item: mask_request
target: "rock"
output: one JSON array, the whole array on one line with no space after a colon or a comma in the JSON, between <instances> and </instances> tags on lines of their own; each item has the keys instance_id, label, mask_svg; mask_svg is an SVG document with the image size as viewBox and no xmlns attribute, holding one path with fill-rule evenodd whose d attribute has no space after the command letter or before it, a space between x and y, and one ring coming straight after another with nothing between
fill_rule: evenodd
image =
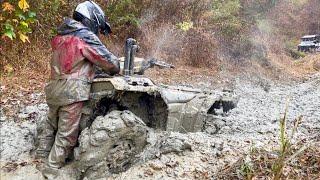
<instances>
[{"instance_id":1,"label":"rock","mask_svg":"<svg viewBox=\"0 0 320 180\"><path fill-rule=\"evenodd\" d=\"M164 165L163 162L157 159L157 160L151 162L149 165L152 169L157 170L161 170L165 167L165 163Z\"/></svg>"},{"instance_id":2,"label":"rock","mask_svg":"<svg viewBox=\"0 0 320 180\"><path fill-rule=\"evenodd\" d=\"M162 142L160 148L161 154L164 154L174 152L178 153L188 149L191 150L191 143L188 138L188 137L183 135L179 133L171 133L170 136L165 139L166 140Z\"/></svg>"},{"instance_id":3,"label":"rock","mask_svg":"<svg viewBox=\"0 0 320 180\"><path fill-rule=\"evenodd\" d=\"M152 176L154 173L152 169L148 169L144 172L145 176L145 177L150 176Z\"/></svg>"}]
</instances>

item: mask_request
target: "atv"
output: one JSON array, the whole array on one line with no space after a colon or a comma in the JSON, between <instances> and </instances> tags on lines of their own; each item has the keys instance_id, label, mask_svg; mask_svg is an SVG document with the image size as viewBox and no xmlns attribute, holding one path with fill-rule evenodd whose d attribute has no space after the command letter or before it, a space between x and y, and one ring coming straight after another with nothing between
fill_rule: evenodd
<instances>
[{"instance_id":1,"label":"atv","mask_svg":"<svg viewBox=\"0 0 320 180\"><path fill-rule=\"evenodd\" d=\"M167 131L173 131L185 133L188 132L197 132L202 130L204 125L208 119L217 114L215 111L221 108L226 112L235 107L234 99L230 93L221 93L213 92L187 87L179 86L157 85L149 78L143 76L144 72L148 69L156 66L160 68L170 68L174 69L173 65L154 59L146 60L142 58L136 58L135 55L139 48L134 39L129 39L126 41L125 52L126 56L120 59L121 72L122 76L109 77L108 75L99 72L92 84L91 95L90 109L94 109L90 119L92 120L99 116L103 116L114 110L126 110L130 111L141 119L149 127L156 129Z\"/></svg>"},{"instance_id":2,"label":"atv","mask_svg":"<svg viewBox=\"0 0 320 180\"><path fill-rule=\"evenodd\" d=\"M75 179L94 179L106 177L111 173L116 173L124 171L133 164L137 155L145 148L150 131L159 131L180 132L182 133L203 131L209 127L213 134L218 132L224 122L217 116L223 115L236 106L236 102L234 96L228 92L217 92L205 91L189 87L161 85L156 85L152 80L142 75L149 68L155 67L166 68L174 68L173 65L154 59L147 60L134 57L140 48L134 39L127 39L125 47L125 57L120 59L121 72L119 76L109 76L102 72L98 72L92 84L91 97L84 114L88 115L82 123L82 130L79 140L79 145L74 152L75 160L72 164L72 169L76 169L78 173L73 174L82 174Z\"/></svg>"},{"instance_id":3,"label":"atv","mask_svg":"<svg viewBox=\"0 0 320 180\"><path fill-rule=\"evenodd\" d=\"M320 47L320 35L306 35L301 38L301 41L299 45L298 46L298 51L307 52L312 52L317 51Z\"/></svg>"}]
</instances>

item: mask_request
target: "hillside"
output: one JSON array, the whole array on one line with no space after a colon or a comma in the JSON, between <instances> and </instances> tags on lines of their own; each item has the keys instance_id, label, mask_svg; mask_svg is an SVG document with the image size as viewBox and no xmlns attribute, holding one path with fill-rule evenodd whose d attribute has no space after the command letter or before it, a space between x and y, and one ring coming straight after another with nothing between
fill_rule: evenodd
<instances>
[{"instance_id":1,"label":"hillside","mask_svg":"<svg viewBox=\"0 0 320 180\"><path fill-rule=\"evenodd\" d=\"M320 25L316 18L320 15L320 3L316 0L277 1L273 0L255 1L229 0L225 1L209 0L165 1L134 0L130 1L110 1L108 5L103 1L99 2L105 9L110 22L113 27L113 35L103 39L107 47L121 58L125 39L131 37L137 39L143 51L139 55L147 58L155 57L180 66L201 67L209 68L218 71L225 69L232 72L243 67L247 68L257 64L263 69L276 70L282 64L291 66L294 60L291 56L297 45L300 37L305 34L312 34L319 33ZM26 12L20 12L18 6L9 0L2 3L4 8L4 3L11 3L14 11L2 11L1 20L1 34L2 38L0 43L1 63L0 69L2 77L9 74L18 74L22 71L33 71L39 75L47 74L50 55L50 40L56 32L56 27L62 22L63 17L70 16L77 1L44 1L38 0L29 2L29 7ZM19 33L23 32L18 22L29 22L25 35L29 36L29 40L24 43L19 40ZM17 37L12 40L5 34L10 26ZM16 13L23 15L27 20L17 19ZM31 11L36 17L29 16Z\"/></svg>"}]
</instances>

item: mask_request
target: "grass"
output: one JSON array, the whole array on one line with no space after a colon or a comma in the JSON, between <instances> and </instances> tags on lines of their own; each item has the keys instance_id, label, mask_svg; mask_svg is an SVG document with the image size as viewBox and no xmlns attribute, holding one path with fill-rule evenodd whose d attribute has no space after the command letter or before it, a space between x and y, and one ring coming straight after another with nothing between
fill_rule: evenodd
<instances>
[{"instance_id":1,"label":"grass","mask_svg":"<svg viewBox=\"0 0 320 180\"><path fill-rule=\"evenodd\" d=\"M292 140L294 136L297 131L298 126L302 120L302 116L299 116L299 117L295 119L294 124L290 138L289 136L288 138L286 125L287 123L287 117L288 109L288 105L287 103L286 109L284 115L280 120L280 141L279 156L275 161L272 167L272 170L274 177L273 179L278 180L280 179L283 173L283 169L284 167L289 154L290 154L292 148L292 144L291 140Z\"/></svg>"},{"instance_id":2,"label":"grass","mask_svg":"<svg viewBox=\"0 0 320 180\"><path fill-rule=\"evenodd\" d=\"M245 179L249 180L256 179L272 179L276 180L285 179L315 179L320 177L320 135L318 134L312 137L293 142L294 136L296 135L299 126L302 121L302 116L297 117L293 122L291 129L291 133L288 133L287 123L288 119L288 106L287 104L283 117L280 118L279 125L279 136L278 147L274 150L266 150L266 148L259 148L251 147L249 153L245 156L240 158L238 161L227 168L223 169L216 175L217 179Z\"/></svg>"}]
</instances>

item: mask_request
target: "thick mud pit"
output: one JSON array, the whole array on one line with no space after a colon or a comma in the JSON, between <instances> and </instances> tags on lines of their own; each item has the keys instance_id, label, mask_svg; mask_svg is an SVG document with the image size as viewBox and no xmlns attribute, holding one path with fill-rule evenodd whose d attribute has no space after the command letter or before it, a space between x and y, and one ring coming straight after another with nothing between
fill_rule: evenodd
<instances>
[{"instance_id":1,"label":"thick mud pit","mask_svg":"<svg viewBox=\"0 0 320 180\"><path fill-rule=\"evenodd\" d=\"M101 176L116 179L139 179L143 178L162 179L188 179L213 178L218 171L236 161L241 156L254 147L275 148L278 142L279 128L279 119L284 113L287 99L290 99L288 111L288 126L290 127L295 118L302 115L303 120L294 139L306 141L315 136L320 136L320 75L316 75L306 80L289 84L279 84L266 80L262 82L258 79L235 78L233 85L233 92L240 97L236 108L227 110L229 106L220 102L212 110L212 119L207 122L204 127L204 132L181 134L182 133L156 132L146 125L152 126L152 123L135 117L129 113L111 110L115 117L100 116L98 121L93 123L91 128L84 130L80 137L80 145L75 151L75 156L77 160L62 169L62 174L68 174L68 178L64 176L60 179L82 178L94 179ZM19 117L12 119L1 114L1 179L25 179L29 177L33 179L42 179L40 172L35 169L35 163L31 153L34 147L34 138L36 134L36 124L45 118L46 108L45 104L38 104L34 106L26 106L21 108ZM102 158L99 153L107 150L111 153ZM121 139L122 135L128 133L132 138ZM113 143L103 143L105 140ZM85 163L81 158L86 159Z\"/></svg>"}]
</instances>

